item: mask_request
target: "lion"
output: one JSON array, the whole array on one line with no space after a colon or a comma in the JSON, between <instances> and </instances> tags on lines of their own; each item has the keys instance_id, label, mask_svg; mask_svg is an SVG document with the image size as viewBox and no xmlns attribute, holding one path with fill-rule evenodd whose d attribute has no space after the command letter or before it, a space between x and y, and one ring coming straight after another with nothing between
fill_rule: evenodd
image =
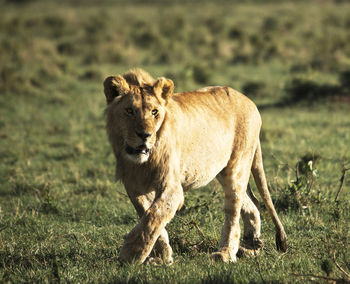
<instances>
[{"instance_id":1,"label":"lion","mask_svg":"<svg viewBox=\"0 0 350 284\"><path fill-rule=\"evenodd\" d=\"M264 171L259 136L262 121L256 106L250 99L229 87L216 86L203 88L193 92L174 93L174 84L172 80L162 77L156 79L141 69L135 69L121 75L107 77L104 82L104 91L107 103L105 111L107 134L116 159L116 177L124 184L126 191L140 218L138 223L126 237L119 254L119 261L142 263L146 261L159 261L169 265L173 263L172 250L165 227L184 203L184 191L204 186L216 177L224 190L224 207L225 219L222 229L218 251L211 254L214 260L226 262L234 262L239 249L240 237L239 219L242 215L244 226L243 237L244 243L255 249L263 246L260 237L260 215L254 198L248 184L251 171L256 185L276 229L276 248L284 253L287 249L287 236L271 200Z\"/></svg>"}]
</instances>

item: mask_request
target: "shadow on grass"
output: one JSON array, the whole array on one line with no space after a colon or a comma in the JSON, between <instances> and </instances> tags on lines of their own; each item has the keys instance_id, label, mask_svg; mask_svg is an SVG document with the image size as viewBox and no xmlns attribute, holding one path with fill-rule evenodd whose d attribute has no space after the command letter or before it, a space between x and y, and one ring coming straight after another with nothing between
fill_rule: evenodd
<instances>
[{"instance_id":1,"label":"shadow on grass","mask_svg":"<svg viewBox=\"0 0 350 284\"><path fill-rule=\"evenodd\" d=\"M218 241L204 237L202 240L192 243L189 239L177 236L174 237L169 240L175 253L180 254L184 254L192 258L196 257L200 253L209 253L209 254L214 252L217 251L218 245Z\"/></svg>"},{"instance_id":2,"label":"shadow on grass","mask_svg":"<svg viewBox=\"0 0 350 284\"><path fill-rule=\"evenodd\" d=\"M322 101L330 101L346 103L350 104L350 70L339 73L339 84L333 84L321 83L306 79L295 78L291 80L289 84L287 84L284 90L286 95L280 102L258 106L259 110L263 110L271 108L281 108L296 105L304 104L309 106Z\"/></svg>"}]
</instances>

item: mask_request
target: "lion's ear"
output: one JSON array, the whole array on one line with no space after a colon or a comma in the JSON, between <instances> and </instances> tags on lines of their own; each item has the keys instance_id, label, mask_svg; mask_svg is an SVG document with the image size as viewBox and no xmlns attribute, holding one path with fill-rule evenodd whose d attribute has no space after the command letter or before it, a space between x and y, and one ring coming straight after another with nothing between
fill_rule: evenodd
<instances>
[{"instance_id":1,"label":"lion's ear","mask_svg":"<svg viewBox=\"0 0 350 284\"><path fill-rule=\"evenodd\" d=\"M125 79L121 76L119 75L117 76L111 76L106 78L104 82L104 91L106 98L108 104L112 102L115 98L124 94L128 92L129 90L129 86Z\"/></svg>"},{"instance_id":2,"label":"lion's ear","mask_svg":"<svg viewBox=\"0 0 350 284\"><path fill-rule=\"evenodd\" d=\"M174 84L172 80L162 77L160 78L158 78L153 87L154 92L156 95L158 97L166 101L173 93L174 89Z\"/></svg>"}]
</instances>

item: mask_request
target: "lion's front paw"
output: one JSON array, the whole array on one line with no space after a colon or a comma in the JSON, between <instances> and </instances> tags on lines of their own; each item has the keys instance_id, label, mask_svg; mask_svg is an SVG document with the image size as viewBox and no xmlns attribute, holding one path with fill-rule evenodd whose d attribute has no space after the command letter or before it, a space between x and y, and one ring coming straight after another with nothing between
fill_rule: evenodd
<instances>
[{"instance_id":1,"label":"lion's front paw","mask_svg":"<svg viewBox=\"0 0 350 284\"><path fill-rule=\"evenodd\" d=\"M146 259L145 263L148 264L155 266L164 265L162 264L168 265L169 265L169 266L173 264L173 260L172 258L170 259L166 259L166 260L159 257L150 257Z\"/></svg>"},{"instance_id":2,"label":"lion's front paw","mask_svg":"<svg viewBox=\"0 0 350 284\"><path fill-rule=\"evenodd\" d=\"M173 251L171 247L168 242L168 237L165 238L161 236L157 241L155 245L151 254L151 257L153 257L161 259L164 264L168 265L172 265L173 263L173 256L172 258Z\"/></svg>"},{"instance_id":3,"label":"lion's front paw","mask_svg":"<svg viewBox=\"0 0 350 284\"><path fill-rule=\"evenodd\" d=\"M239 249L237 253L237 256L241 258L242 257L251 257L255 256L261 252L264 246L264 245L263 241L257 238L248 240L246 239L241 242Z\"/></svg>"},{"instance_id":4,"label":"lion's front paw","mask_svg":"<svg viewBox=\"0 0 350 284\"><path fill-rule=\"evenodd\" d=\"M229 252L221 251L217 252L215 252L211 254L211 258L215 261L218 262L234 262L236 261L236 257L231 255L230 254Z\"/></svg>"},{"instance_id":5,"label":"lion's front paw","mask_svg":"<svg viewBox=\"0 0 350 284\"><path fill-rule=\"evenodd\" d=\"M174 262L173 258L171 256L166 258L163 257L162 260L164 264L169 265L169 266L173 264Z\"/></svg>"},{"instance_id":6,"label":"lion's front paw","mask_svg":"<svg viewBox=\"0 0 350 284\"><path fill-rule=\"evenodd\" d=\"M159 257L150 257L146 259L145 264L149 264L154 266L158 266L163 264L163 260Z\"/></svg>"},{"instance_id":7,"label":"lion's front paw","mask_svg":"<svg viewBox=\"0 0 350 284\"><path fill-rule=\"evenodd\" d=\"M137 244L130 244L130 243L126 241L120 251L118 258L119 262L124 263L135 263L140 264L144 262L147 256L144 252L143 247Z\"/></svg>"}]
</instances>

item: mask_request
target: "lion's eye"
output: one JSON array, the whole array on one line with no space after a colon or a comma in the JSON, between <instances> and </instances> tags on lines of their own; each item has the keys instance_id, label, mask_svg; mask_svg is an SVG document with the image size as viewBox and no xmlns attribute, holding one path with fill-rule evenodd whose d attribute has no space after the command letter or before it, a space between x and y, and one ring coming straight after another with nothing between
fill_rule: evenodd
<instances>
[{"instance_id":1,"label":"lion's eye","mask_svg":"<svg viewBox=\"0 0 350 284\"><path fill-rule=\"evenodd\" d=\"M125 111L127 115L133 115L134 113L133 109L131 108L126 108Z\"/></svg>"},{"instance_id":2,"label":"lion's eye","mask_svg":"<svg viewBox=\"0 0 350 284\"><path fill-rule=\"evenodd\" d=\"M157 109L153 109L152 111L152 115L155 116L159 115L158 114L158 110Z\"/></svg>"}]
</instances>

